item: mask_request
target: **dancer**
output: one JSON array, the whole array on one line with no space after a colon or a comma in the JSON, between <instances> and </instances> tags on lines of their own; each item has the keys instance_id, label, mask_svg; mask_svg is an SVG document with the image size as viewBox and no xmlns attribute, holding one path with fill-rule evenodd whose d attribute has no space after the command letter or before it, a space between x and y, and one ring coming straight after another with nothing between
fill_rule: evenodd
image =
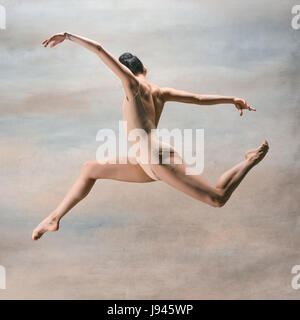
<instances>
[{"instance_id":1,"label":"dancer","mask_svg":"<svg viewBox=\"0 0 300 320\"><path fill-rule=\"evenodd\" d=\"M111 179L120 181L144 183L160 180L194 198L214 207L222 207L228 200L233 192L251 169L263 159L269 148L268 143L265 139L258 147L245 153L245 159L231 169L222 174L215 187L211 185L199 175L186 175L185 171L186 167L176 150L170 145L168 156L171 162L167 165L164 160L164 148L166 144L159 141L153 141L152 129L156 129L165 103L169 101L175 101L184 103L202 105L233 104L242 117L244 110L257 111L243 99L229 96L207 95L196 94L185 91L164 87L160 87L148 81L146 77L147 69L137 57L129 53L122 54L118 60L113 56L99 43L83 37L65 32L51 37L43 42L43 47L53 47L67 40L71 41L88 49L98 55L101 60L119 77L123 85L125 95L123 103L123 116L127 123L128 132L133 129L142 129L146 132L149 148L146 152L158 155L159 161L155 164L142 162L137 156L137 163L133 164L129 159L116 159L116 164L110 163L101 164L97 161L89 161L84 164L78 178L65 197L55 210L37 226L32 235L33 240L39 239L45 232L58 230L61 218L89 193L97 179ZM125 165L123 160L127 160Z\"/></svg>"}]
</instances>

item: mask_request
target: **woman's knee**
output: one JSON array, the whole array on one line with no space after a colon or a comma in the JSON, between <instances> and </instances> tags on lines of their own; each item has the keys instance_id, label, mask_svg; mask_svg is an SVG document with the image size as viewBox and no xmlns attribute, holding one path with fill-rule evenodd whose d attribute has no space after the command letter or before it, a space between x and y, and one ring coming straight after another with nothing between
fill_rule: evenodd
<instances>
[{"instance_id":1,"label":"woman's knee","mask_svg":"<svg viewBox=\"0 0 300 320\"><path fill-rule=\"evenodd\" d=\"M211 202L210 201L211 206L219 208L224 206L228 200L230 198L224 193L226 192L221 191L220 192L216 192L216 194L211 196L210 198Z\"/></svg>"},{"instance_id":2,"label":"woman's knee","mask_svg":"<svg viewBox=\"0 0 300 320\"><path fill-rule=\"evenodd\" d=\"M82 167L82 174L88 178L92 179L96 179L101 178L101 173L104 169L104 165L100 164L96 161L91 161L93 160L89 161L84 162L84 163Z\"/></svg>"},{"instance_id":3,"label":"woman's knee","mask_svg":"<svg viewBox=\"0 0 300 320\"><path fill-rule=\"evenodd\" d=\"M222 199L214 199L211 204L211 206L218 208L223 207L225 205L226 201Z\"/></svg>"}]
</instances>

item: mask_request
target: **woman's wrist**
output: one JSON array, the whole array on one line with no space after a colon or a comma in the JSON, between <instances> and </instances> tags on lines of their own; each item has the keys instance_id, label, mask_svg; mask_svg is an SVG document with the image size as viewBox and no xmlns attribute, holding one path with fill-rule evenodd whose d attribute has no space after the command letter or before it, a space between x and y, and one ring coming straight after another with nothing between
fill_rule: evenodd
<instances>
[{"instance_id":1,"label":"woman's wrist","mask_svg":"<svg viewBox=\"0 0 300 320\"><path fill-rule=\"evenodd\" d=\"M222 98L221 99L221 103L228 104L234 104L235 98L236 97L230 96L226 96Z\"/></svg>"},{"instance_id":2,"label":"woman's wrist","mask_svg":"<svg viewBox=\"0 0 300 320\"><path fill-rule=\"evenodd\" d=\"M71 40L70 36L72 36L67 32L64 33L65 39Z\"/></svg>"},{"instance_id":3,"label":"woman's wrist","mask_svg":"<svg viewBox=\"0 0 300 320\"><path fill-rule=\"evenodd\" d=\"M231 96L229 97L230 103L234 104L236 97L235 96Z\"/></svg>"}]
</instances>

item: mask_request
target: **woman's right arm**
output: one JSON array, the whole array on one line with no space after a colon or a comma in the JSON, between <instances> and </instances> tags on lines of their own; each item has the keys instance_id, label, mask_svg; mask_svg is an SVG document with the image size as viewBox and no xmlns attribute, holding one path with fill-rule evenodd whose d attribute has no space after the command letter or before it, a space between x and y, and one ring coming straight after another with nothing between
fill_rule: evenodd
<instances>
[{"instance_id":1,"label":"woman's right arm","mask_svg":"<svg viewBox=\"0 0 300 320\"><path fill-rule=\"evenodd\" d=\"M104 63L117 75L126 86L130 86L137 85L137 81L131 70L121 63L111 54L103 48L101 44L93 40L66 32L63 33L57 34L51 37L43 42L44 47L47 47L49 43L51 48L62 42L67 39L68 39L80 45L97 54Z\"/></svg>"}]
</instances>

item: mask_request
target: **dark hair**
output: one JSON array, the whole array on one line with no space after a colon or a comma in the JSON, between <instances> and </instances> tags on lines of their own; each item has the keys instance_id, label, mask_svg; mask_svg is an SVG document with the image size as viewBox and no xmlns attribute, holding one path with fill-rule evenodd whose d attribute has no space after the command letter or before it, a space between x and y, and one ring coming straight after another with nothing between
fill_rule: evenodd
<instances>
[{"instance_id":1,"label":"dark hair","mask_svg":"<svg viewBox=\"0 0 300 320\"><path fill-rule=\"evenodd\" d=\"M119 61L124 65L129 68L132 72L132 73L136 75L137 74L143 73L143 65L139 58L135 56L128 52L125 52L127 53L123 53L119 58Z\"/></svg>"}]
</instances>

